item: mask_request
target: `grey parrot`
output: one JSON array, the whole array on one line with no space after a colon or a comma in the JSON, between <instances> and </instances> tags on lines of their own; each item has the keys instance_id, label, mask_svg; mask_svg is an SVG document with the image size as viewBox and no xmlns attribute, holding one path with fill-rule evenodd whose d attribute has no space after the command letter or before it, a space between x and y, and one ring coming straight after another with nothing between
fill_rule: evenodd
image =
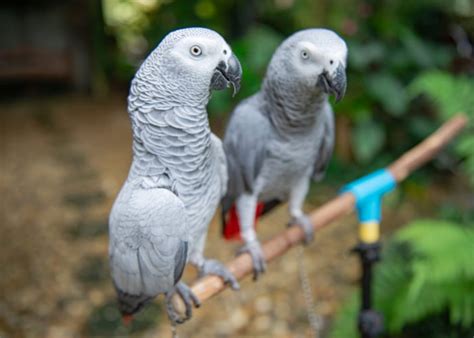
<instances>
[{"instance_id":1,"label":"grey parrot","mask_svg":"<svg viewBox=\"0 0 474 338\"><path fill-rule=\"evenodd\" d=\"M227 159L229 178L228 191L222 201L223 233L226 238L239 236L245 243L239 252L248 252L253 258L254 280L266 269L261 247L254 228L254 223L259 216L282 202L289 201L290 224L302 225L307 243L313 238L313 230L310 220L302 211L303 203L312 177L315 181L322 179L332 154L335 140L334 117L327 95L334 94L337 102L344 96L346 87L346 69L347 48L345 42L335 32L325 29L308 29L297 32L285 40L277 49L271 59L260 91L240 103L231 115L223 141Z\"/></svg>"},{"instance_id":2,"label":"grey parrot","mask_svg":"<svg viewBox=\"0 0 474 338\"><path fill-rule=\"evenodd\" d=\"M132 81L128 101L128 110L132 126L133 142L133 157L128 176L115 201L109 217L109 254L112 278L118 296L119 308L126 321L146 304L159 294L166 294L168 316L173 323L179 323L191 317L192 305L199 306L199 301L191 291L180 279L187 261L195 265L201 275L216 274L237 289L238 284L234 276L218 261L204 258L203 252L208 226L227 187L227 173L225 156L221 142L210 130L206 108L213 89L220 90L232 85L235 93L239 89L242 70L239 62L224 39L217 32L202 28L188 28L170 32L144 61ZM186 319L181 317L171 303L173 293L180 295L186 306Z\"/></svg>"}]
</instances>

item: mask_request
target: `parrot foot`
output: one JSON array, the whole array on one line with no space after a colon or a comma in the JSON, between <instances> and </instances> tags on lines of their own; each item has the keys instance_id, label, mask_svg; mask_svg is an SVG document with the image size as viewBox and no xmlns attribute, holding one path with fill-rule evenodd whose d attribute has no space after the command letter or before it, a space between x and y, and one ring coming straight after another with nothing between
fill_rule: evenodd
<instances>
[{"instance_id":1,"label":"parrot foot","mask_svg":"<svg viewBox=\"0 0 474 338\"><path fill-rule=\"evenodd\" d=\"M314 230L313 226L309 217L305 215L300 216L292 218L289 223L289 226L297 226L301 227L305 234L304 243L306 245L313 241L314 237Z\"/></svg>"},{"instance_id":2,"label":"parrot foot","mask_svg":"<svg viewBox=\"0 0 474 338\"><path fill-rule=\"evenodd\" d=\"M256 281L262 273L264 273L266 269L266 264L262 249L260 243L256 240L248 242L246 242L245 245L238 250L237 255L245 253L249 253L251 255L253 264L253 280Z\"/></svg>"},{"instance_id":3,"label":"parrot foot","mask_svg":"<svg viewBox=\"0 0 474 338\"><path fill-rule=\"evenodd\" d=\"M235 276L220 262L216 260L212 259L206 259L202 265L199 270L199 278L208 275L216 275L222 278L225 284L229 284L233 290L239 290L240 286Z\"/></svg>"},{"instance_id":4,"label":"parrot foot","mask_svg":"<svg viewBox=\"0 0 474 338\"><path fill-rule=\"evenodd\" d=\"M166 294L166 305L168 316L171 322L177 324L181 324L192 317L192 310L193 304L197 309L201 305L200 301L187 285L179 281L175 286L173 291ZM185 305L185 317L183 318L180 313L176 309L174 305L173 306L172 298L175 293L179 295L183 301Z\"/></svg>"}]
</instances>

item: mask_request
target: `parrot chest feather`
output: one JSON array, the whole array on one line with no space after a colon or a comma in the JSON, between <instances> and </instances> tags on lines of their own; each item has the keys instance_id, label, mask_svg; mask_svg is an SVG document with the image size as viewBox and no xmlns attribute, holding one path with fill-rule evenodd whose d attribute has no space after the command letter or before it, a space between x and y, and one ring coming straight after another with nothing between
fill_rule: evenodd
<instances>
[{"instance_id":1,"label":"parrot chest feather","mask_svg":"<svg viewBox=\"0 0 474 338\"><path fill-rule=\"evenodd\" d=\"M138 132L141 138L134 146L135 161L139 163L137 174L141 182L142 187L147 188L166 185L183 201L191 235L198 235L206 232L207 226L220 199L221 185L219 179L219 171L211 137L211 133L205 110L191 107L181 107L162 111L151 110L147 113L137 114L141 121Z\"/></svg>"},{"instance_id":2,"label":"parrot chest feather","mask_svg":"<svg viewBox=\"0 0 474 338\"><path fill-rule=\"evenodd\" d=\"M317 125L312 132L300 135L296 135L286 139L278 138L270 142L267 148L267 154L260 174L257 178L255 186L261 200L268 200L275 199L286 200L291 189L301 177L306 177L310 178L313 166L321 140L318 139L319 129Z\"/></svg>"}]
</instances>

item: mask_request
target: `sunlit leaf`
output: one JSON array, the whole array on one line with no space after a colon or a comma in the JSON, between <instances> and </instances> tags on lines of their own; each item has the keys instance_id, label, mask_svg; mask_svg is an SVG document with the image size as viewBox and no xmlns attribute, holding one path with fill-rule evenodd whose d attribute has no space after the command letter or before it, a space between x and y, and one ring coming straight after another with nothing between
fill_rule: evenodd
<instances>
[{"instance_id":1,"label":"sunlit leaf","mask_svg":"<svg viewBox=\"0 0 474 338\"><path fill-rule=\"evenodd\" d=\"M472 118L474 115L474 79L466 76L460 76L456 77L448 73L440 71L430 71L419 74L409 86L408 91L412 98L421 94L425 94L436 106L444 119L451 117L454 113L463 112L469 114Z\"/></svg>"}]
</instances>

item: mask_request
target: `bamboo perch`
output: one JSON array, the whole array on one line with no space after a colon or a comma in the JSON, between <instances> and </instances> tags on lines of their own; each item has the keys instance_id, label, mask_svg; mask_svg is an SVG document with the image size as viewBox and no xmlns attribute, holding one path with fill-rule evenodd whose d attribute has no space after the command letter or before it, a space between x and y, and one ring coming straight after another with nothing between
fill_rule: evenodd
<instances>
[{"instance_id":1,"label":"bamboo perch","mask_svg":"<svg viewBox=\"0 0 474 338\"><path fill-rule=\"evenodd\" d=\"M397 182L401 182L412 172L430 160L468 124L468 118L463 114L458 114L445 123L435 132L422 142L407 152L388 167ZM313 211L309 216L313 224L314 229L317 230L329 224L337 218L351 213L355 206L355 199L351 193L344 193L334 198ZM300 227L291 227L264 243L262 247L265 260L269 262L282 255L292 247L303 241L304 233ZM221 278L211 275L198 280L190 287L201 303L223 291L226 287ZM228 263L227 267L239 280L252 273L252 262L250 254L242 254ZM175 297L174 301L178 308L184 309L184 305L179 297Z\"/></svg>"}]
</instances>

